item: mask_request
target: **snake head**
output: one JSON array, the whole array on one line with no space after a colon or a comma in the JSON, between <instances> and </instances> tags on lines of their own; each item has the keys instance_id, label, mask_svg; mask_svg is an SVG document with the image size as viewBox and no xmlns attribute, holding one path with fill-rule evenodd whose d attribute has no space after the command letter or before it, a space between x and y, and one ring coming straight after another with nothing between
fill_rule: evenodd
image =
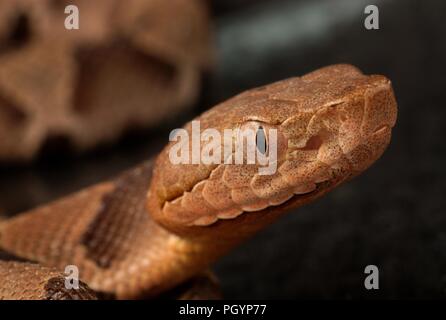
<instances>
[{"instance_id":1,"label":"snake head","mask_svg":"<svg viewBox=\"0 0 446 320\"><path fill-rule=\"evenodd\" d=\"M235 148L218 155L220 164L208 163L183 164L172 163L169 153L178 146L178 142L172 142L162 151L157 160L148 196L148 208L155 220L168 228L175 230L193 229L208 230L223 225L227 228L264 225L265 217L276 216L290 208L302 205L319 197L341 183L362 172L381 156L390 141L392 128L396 122L397 107L390 81L385 77L376 75L366 76L354 67L347 65L336 65L317 70L302 77L292 78L245 92L211 109L183 128L190 138L195 124L199 123L201 132L211 129L221 133L222 138L226 129L231 139L219 141L220 150L224 150L229 141L237 140L242 130L249 129L256 134L256 139L251 140L251 147L268 155L266 163L247 163L247 157L243 156L244 163L234 163L227 160L236 158ZM203 152L207 145L201 145L198 151ZM191 137L185 144L191 146L193 142Z\"/></svg>"}]
</instances>

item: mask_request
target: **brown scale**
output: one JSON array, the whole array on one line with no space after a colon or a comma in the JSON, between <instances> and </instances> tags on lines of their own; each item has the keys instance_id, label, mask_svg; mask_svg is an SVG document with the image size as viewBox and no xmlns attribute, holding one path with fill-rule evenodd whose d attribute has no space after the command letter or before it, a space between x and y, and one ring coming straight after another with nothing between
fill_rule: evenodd
<instances>
[{"instance_id":1,"label":"brown scale","mask_svg":"<svg viewBox=\"0 0 446 320\"><path fill-rule=\"evenodd\" d=\"M133 201L136 199L143 199L147 192L149 185L151 174L152 165L149 163L140 168L126 174L117 181L114 191L104 196L100 210L88 228L86 233L81 240L82 245L86 248L88 258L93 260L102 268L108 268L113 261L118 261L124 259L128 253L134 241L143 236L150 216L145 212L145 203L141 201Z\"/></svg>"},{"instance_id":2,"label":"brown scale","mask_svg":"<svg viewBox=\"0 0 446 320\"><path fill-rule=\"evenodd\" d=\"M80 278L89 284L91 288L102 294L119 298L132 298L149 297L160 291L165 291L165 284L159 283L169 277L172 281L181 282L174 277L187 278L197 273L196 267L184 271L190 263L188 256L195 256L193 247L188 246L187 241L182 241L153 222L145 208L145 198L151 178L153 164L149 162L140 167L125 173L114 182L97 185L49 205L18 216L5 222L0 229L2 249L21 257L63 270L68 265L75 265L79 268ZM36 224L45 224L46 228L36 228ZM145 292L150 285L154 287L150 293ZM172 268L176 271L172 274Z\"/></svg>"}]
</instances>

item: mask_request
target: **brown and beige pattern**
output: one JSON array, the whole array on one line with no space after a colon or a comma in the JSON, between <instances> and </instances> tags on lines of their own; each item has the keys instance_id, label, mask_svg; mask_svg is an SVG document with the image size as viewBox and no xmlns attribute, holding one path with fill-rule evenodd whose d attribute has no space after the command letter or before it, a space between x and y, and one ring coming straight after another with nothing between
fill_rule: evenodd
<instances>
[{"instance_id":1,"label":"brown and beige pattern","mask_svg":"<svg viewBox=\"0 0 446 320\"><path fill-rule=\"evenodd\" d=\"M202 0L130 0L126 1L110 0L77 0L73 1L57 0L0 0L0 160L7 161L27 160L35 156L47 139L65 138L77 150L81 151L116 139L128 128L145 128L158 125L164 120L190 107L196 100L200 90L202 73L211 67L213 58L210 20L206 5ZM65 5L76 4L80 12L80 30L66 30L64 26Z\"/></svg>"},{"instance_id":2,"label":"brown and beige pattern","mask_svg":"<svg viewBox=\"0 0 446 320\"><path fill-rule=\"evenodd\" d=\"M274 221L283 214L317 199L339 185L364 171L380 157L390 142L392 128L396 122L397 107L390 81L382 76L366 76L350 65L335 65L318 70L299 78L293 78L245 92L209 110L199 117L202 128L231 129L246 125L259 125L277 129L279 137L278 142L277 173L263 177L257 174L257 165L175 165L170 162L168 155L173 143L168 144L156 159L126 173L114 180L88 188L58 201L36 209L0 224L0 247L20 257L61 269L70 263L79 266L81 279L94 290L114 295L118 298L152 297L163 293L202 272L214 261L245 239ZM185 128L191 130L190 122Z\"/></svg>"}]
</instances>

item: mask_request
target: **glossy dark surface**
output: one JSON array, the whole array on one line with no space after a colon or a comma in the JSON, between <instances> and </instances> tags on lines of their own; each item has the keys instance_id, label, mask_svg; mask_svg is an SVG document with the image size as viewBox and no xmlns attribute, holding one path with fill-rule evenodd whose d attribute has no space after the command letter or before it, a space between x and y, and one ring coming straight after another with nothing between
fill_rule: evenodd
<instances>
[{"instance_id":1,"label":"glossy dark surface","mask_svg":"<svg viewBox=\"0 0 446 320\"><path fill-rule=\"evenodd\" d=\"M399 106L399 115L392 142L384 157L362 176L335 191L316 203L288 215L220 261L215 268L226 298L403 298L446 297L446 149L444 140L446 136L446 22L446 2L440 1L389 0L375 2L380 10L380 30L368 31L363 27L365 1L338 0L334 1L217 0L213 4L216 26L219 63L213 75L205 79L205 88L201 101L195 108L195 114L243 90L284 78L303 74L324 65L346 62L357 66L367 73L383 74L392 79ZM61 155L59 151L44 155L35 164L24 166L3 166L0 170L0 206L9 214L17 213L111 176L157 152L167 140L169 131L191 118L192 114L179 116L173 121L150 131L127 136L116 146L107 146L83 156ZM364 288L364 267L369 264L378 265L380 272L380 290L368 291Z\"/></svg>"}]
</instances>

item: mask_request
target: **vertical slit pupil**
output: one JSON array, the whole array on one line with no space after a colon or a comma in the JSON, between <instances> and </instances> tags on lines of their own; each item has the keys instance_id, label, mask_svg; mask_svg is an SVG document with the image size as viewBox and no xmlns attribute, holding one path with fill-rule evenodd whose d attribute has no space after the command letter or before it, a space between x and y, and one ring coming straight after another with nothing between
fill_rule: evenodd
<instances>
[{"instance_id":1,"label":"vertical slit pupil","mask_svg":"<svg viewBox=\"0 0 446 320\"><path fill-rule=\"evenodd\" d=\"M259 127L256 134L256 141L257 149L263 154L265 154L267 150L267 145L265 132L263 127L261 126L259 126Z\"/></svg>"}]
</instances>

